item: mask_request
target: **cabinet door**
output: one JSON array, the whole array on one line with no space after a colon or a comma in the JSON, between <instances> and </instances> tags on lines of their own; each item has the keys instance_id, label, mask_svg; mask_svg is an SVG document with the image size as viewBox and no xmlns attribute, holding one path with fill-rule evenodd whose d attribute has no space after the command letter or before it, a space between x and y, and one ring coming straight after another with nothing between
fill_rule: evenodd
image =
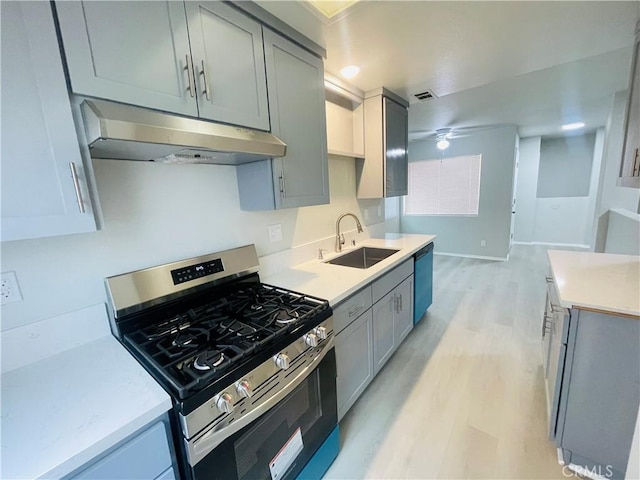
<instances>
[{"instance_id":1,"label":"cabinet door","mask_svg":"<svg viewBox=\"0 0 640 480\"><path fill-rule=\"evenodd\" d=\"M56 5L72 91L78 94L97 97L197 117L197 105L194 91L189 85L187 68L191 60L184 6L184 2L170 1L58 1Z\"/></svg>"},{"instance_id":2,"label":"cabinet door","mask_svg":"<svg viewBox=\"0 0 640 480\"><path fill-rule=\"evenodd\" d=\"M625 130L621 166L618 184L620 186L640 188L640 19L636 26L636 36L628 92L628 96L626 112Z\"/></svg>"},{"instance_id":3,"label":"cabinet door","mask_svg":"<svg viewBox=\"0 0 640 480\"><path fill-rule=\"evenodd\" d=\"M337 388L338 420L341 420L372 380L374 374L373 367L373 350L372 313L370 308L351 324L336 336Z\"/></svg>"},{"instance_id":4,"label":"cabinet door","mask_svg":"<svg viewBox=\"0 0 640 480\"><path fill-rule=\"evenodd\" d=\"M394 319L396 308L396 303L395 290L386 295L377 303L373 307L373 338L374 372L377 374L395 350L394 333Z\"/></svg>"},{"instance_id":5,"label":"cabinet door","mask_svg":"<svg viewBox=\"0 0 640 480\"><path fill-rule=\"evenodd\" d=\"M261 25L233 8L218 1L207 1L203 2L186 2L186 8L190 41L195 69L199 112L200 117L227 123L245 126L268 131L270 127L269 119L262 33Z\"/></svg>"},{"instance_id":6,"label":"cabinet door","mask_svg":"<svg viewBox=\"0 0 640 480\"><path fill-rule=\"evenodd\" d=\"M386 133L386 139L384 147L385 165L385 197L392 197L396 196L407 195L408 191L408 113L407 109L390 99L385 97L383 110L384 120L384 129Z\"/></svg>"},{"instance_id":7,"label":"cabinet door","mask_svg":"<svg viewBox=\"0 0 640 480\"><path fill-rule=\"evenodd\" d=\"M322 60L284 38L265 28L264 33L265 56L272 132L287 144L287 156L273 160L273 177L276 208L288 208L329 203L328 166L326 136L325 104L323 66Z\"/></svg>"},{"instance_id":8,"label":"cabinet door","mask_svg":"<svg viewBox=\"0 0 640 480\"><path fill-rule=\"evenodd\" d=\"M83 162L74 123L50 4L46 2L2 2L1 6L1 135L2 241L95 231L96 225L85 186ZM75 183L71 166L76 169Z\"/></svg>"},{"instance_id":9,"label":"cabinet door","mask_svg":"<svg viewBox=\"0 0 640 480\"><path fill-rule=\"evenodd\" d=\"M413 287L414 277L412 275L401 283L395 290L397 301L397 310L394 325L395 346L397 348L402 341L409 333L413 327Z\"/></svg>"}]
</instances>

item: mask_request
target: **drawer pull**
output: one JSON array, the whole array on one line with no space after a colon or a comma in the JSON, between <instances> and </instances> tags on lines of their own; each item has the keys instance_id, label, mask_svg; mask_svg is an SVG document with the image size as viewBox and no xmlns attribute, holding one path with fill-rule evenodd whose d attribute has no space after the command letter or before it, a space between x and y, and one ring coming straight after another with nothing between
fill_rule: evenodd
<instances>
[{"instance_id":1,"label":"drawer pull","mask_svg":"<svg viewBox=\"0 0 640 480\"><path fill-rule=\"evenodd\" d=\"M359 305L359 306L352 308L349 312L348 310L348 315L349 317L353 317L355 315L359 312L363 310L366 307L363 305Z\"/></svg>"}]
</instances>

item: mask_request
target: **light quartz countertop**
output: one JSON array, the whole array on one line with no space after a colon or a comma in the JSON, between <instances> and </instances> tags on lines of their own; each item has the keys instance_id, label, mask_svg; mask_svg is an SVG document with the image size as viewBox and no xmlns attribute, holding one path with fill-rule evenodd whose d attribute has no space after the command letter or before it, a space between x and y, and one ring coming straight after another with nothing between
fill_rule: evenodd
<instances>
[{"instance_id":1,"label":"light quartz countertop","mask_svg":"<svg viewBox=\"0 0 640 480\"><path fill-rule=\"evenodd\" d=\"M584 308L635 316L640 316L640 256L585 252L549 250L548 255L553 276L561 305L566 308Z\"/></svg>"},{"instance_id":2,"label":"light quartz countertop","mask_svg":"<svg viewBox=\"0 0 640 480\"><path fill-rule=\"evenodd\" d=\"M404 234L388 234L383 238L371 238L358 243L355 247L344 248L341 253L332 252L324 255L324 260L313 260L288 268L268 277L260 277L263 282L325 299L334 307L366 285L411 257L414 253L435 240L436 236L432 235ZM364 246L382 248L399 249L396 253L369 268L363 269L329 264L324 262L340 255Z\"/></svg>"},{"instance_id":3,"label":"light quartz countertop","mask_svg":"<svg viewBox=\"0 0 640 480\"><path fill-rule=\"evenodd\" d=\"M2 400L1 411L2 441L0 478L7 479L59 478L70 473L172 408L170 397L150 376L113 336L106 335L92 341L49 357L7 372L2 375Z\"/></svg>"}]
</instances>

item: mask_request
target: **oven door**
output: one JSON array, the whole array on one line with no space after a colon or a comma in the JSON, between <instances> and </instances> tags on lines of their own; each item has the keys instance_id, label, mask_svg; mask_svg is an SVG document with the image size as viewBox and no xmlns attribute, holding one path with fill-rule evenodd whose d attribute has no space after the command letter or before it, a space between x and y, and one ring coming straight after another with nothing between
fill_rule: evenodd
<instances>
[{"instance_id":1,"label":"oven door","mask_svg":"<svg viewBox=\"0 0 640 480\"><path fill-rule=\"evenodd\" d=\"M317 366L296 385L291 385L290 391L260 416L225 439L203 457L194 466L186 465L190 475L193 480L216 479L232 480L259 479L286 480L295 478L337 425L336 372L335 348L330 348ZM193 441L186 445L188 449L196 451L198 447Z\"/></svg>"}]
</instances>

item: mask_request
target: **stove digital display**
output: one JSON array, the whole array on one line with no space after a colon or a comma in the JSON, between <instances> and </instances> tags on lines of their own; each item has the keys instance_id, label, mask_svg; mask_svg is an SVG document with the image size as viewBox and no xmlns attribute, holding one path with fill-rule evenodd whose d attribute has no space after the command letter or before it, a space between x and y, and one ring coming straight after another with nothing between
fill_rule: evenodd
<instances>
[{"instance_id":1,"label":"stove digital display","mask_svg":"<svg viewBox=\"0 0 640 480\"><path fill-rule=\"evenodd\" d=\"M221 259L216 259L214 260L174 270L171 271L174 285L176 285L213 274L224 271L224 268Z\"/></svg>"}]
</instances>

